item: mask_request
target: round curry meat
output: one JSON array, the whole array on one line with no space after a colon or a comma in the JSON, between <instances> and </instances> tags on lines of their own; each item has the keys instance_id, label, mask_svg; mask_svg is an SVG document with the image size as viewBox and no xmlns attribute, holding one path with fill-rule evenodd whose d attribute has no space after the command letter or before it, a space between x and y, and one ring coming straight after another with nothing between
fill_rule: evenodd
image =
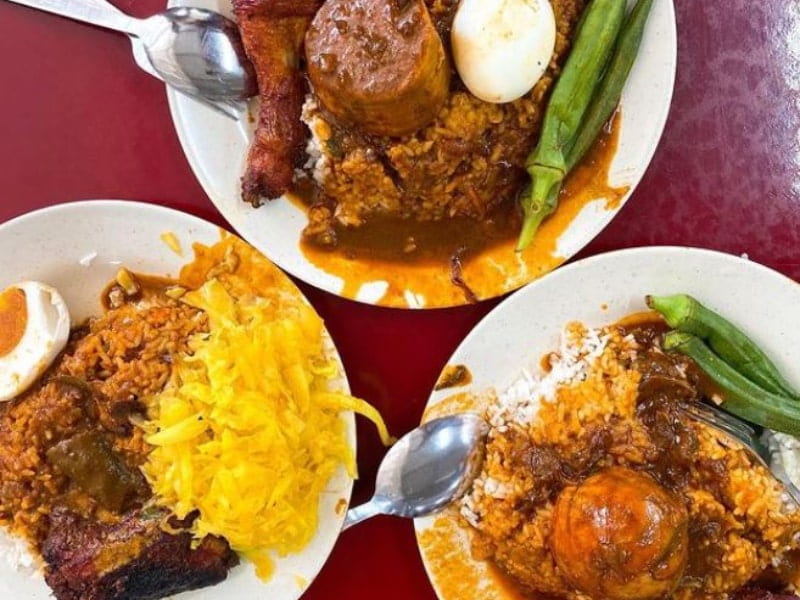
<instances>
[{"instance_id":1,"label":"round curry meat","mask_svg":"<svg viewBox=\"0 0 800 600\"><path fill-rule=\"evenodd\" d=\"M430 123L444 104L449 93L450 69L443 45L423 0L328 0L317 13L306 35L306 51L308 75L314 92L328 113L341 124L354 127L375 135L400 136L412 133Z\"/></svg>"}]
</instances>

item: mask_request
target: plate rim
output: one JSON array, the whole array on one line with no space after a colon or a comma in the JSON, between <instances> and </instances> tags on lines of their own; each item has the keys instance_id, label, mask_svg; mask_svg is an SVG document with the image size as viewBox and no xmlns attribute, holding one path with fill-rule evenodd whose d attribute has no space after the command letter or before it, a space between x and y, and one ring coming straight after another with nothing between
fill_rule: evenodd
<instances>
[{"instance_id":1,"label":"plate rim","mask_svg":"<svg viewBox=\"0 0 800 600\"><path fill-rule=\"evenodd\" d=\"M763 272L773 276L777 276L795 285L800 284L788 276L761 263L730 252L697 246L668 245L652 245L618 249L596 254L568 263L554 270L545 276L531 282L513 292L485 315L481 319L470 331L459 344L447 360L446 364L450 364L455 356L459 355L462 351L472 340L473 336L478 337L485 328L490 327L488 321L493 320L498 313L508 309L507 305L523 302L526 296L534 289L557 277L568 277L571 272L601 262L621 256L645 255L658 253L681 254L688 252L693 254L710 256L727 261L732 265L748 264ZM437 393L433 389L428 398L429 403Z\"/></svg>"}]
</instances>

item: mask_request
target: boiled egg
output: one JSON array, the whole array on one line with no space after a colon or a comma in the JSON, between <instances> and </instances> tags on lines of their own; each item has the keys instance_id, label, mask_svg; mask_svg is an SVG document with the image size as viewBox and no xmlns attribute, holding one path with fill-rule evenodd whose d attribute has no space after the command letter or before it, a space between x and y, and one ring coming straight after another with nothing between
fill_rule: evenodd
<instances>
[{"instance_id":1,"label":"boiled egg","mask_svg":"<svg viewBox=\"0 0 800 600\"><path fill-rule=\"evenodd\" d=\"M529 92L543 75L551 59L554 50L556 37L556 20L549 0L461 0L451 28L451 45L456 68L463 82L472 94L487 102L496 103L506 103L517 99Z\"/></svg>"},{"instance_id":2,"label":"boiled egg","mask_svg":"<svg viewBox=\"0 0 800 600\"><path fill-rule=\"evenodd\" d=\"M0 294L0 401L11 400L29 388L49 367L66 345L70 331L70 317L65 301L56 289L43 283L28 281L10 286Z\"/></svg>"}]
</instances>

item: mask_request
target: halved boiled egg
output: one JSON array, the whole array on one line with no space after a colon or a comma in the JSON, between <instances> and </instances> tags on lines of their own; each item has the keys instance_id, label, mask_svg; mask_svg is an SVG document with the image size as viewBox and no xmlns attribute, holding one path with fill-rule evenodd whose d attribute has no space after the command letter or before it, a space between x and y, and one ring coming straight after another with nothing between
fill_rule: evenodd
<instances>
[{"instance_id":1,"label":"halved boiled egg","mask_svg":"<svg viewBox=\"0 0 800 600\"><path fill-rule=\"evenodd\" d=\"M461 0L451 28L451 41L454 60L459 76L472 94L487 102L502 103L513 101L523 96L531 90L546 70L555 48L556 32L556 22L552 7L548 0Z\"/></svg>"},{"instance_id":2,"label":"halved boiled egg","mask_svg":"<svg viewBox=\"0 0 800 600\"><path fill-rule=\"evenodd\" d=\"M42 283L29 281L10 286L0 294L0 402L15 398L31 386L53 362L66 345L70 331L70 317L65 301L55 288Z\"/></svg>"}]
</instances>

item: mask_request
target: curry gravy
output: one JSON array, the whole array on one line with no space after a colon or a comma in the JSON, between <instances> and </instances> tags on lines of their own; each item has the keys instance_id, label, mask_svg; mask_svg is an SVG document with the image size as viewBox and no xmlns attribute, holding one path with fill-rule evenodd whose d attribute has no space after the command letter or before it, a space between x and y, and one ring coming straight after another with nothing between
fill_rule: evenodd
<instances>
[{"instance_id":1,"label":"curry gravy","mask_svg":"<svg viewBox=\"0 0 800 600\"><path fill-rule=\"evenodd\" d=\"M303 253L312 264L344 281L342 296L355 298L363 284L383 280L390 284L378 304L393 306L407 306L406 291L424 297L429 307L456 304L498 295L548 272L565 260L556 254L557 241L584 207L597 198L606 198L606 210L617 209L629 187L615 188L608 184L608 174L619 143L621 116L619 111L606 128L585 160L569 175L562 190L557 211L543 223L531 247L520 255L513 250L522 222L516 202L505 202L488 217L481 221L465 218L428 222L386 217L374 218L359 228L336 227L336 246L323 246L306 239L300 242ZM310 186L305 186L293 200L305 208L310 204Z\"/></svg>"}]
</instances>

